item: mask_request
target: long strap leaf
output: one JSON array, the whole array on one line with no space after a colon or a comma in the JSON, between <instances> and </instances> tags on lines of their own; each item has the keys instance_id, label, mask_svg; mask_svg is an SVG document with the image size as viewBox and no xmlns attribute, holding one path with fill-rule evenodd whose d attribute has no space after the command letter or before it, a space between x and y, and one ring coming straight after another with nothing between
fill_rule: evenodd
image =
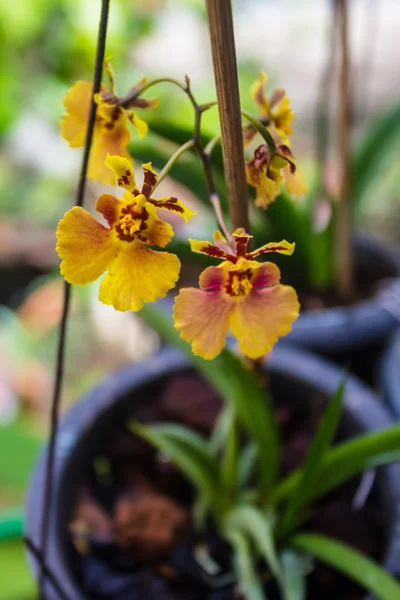
<instances>
[{"instance_id":1,"label":"long strap leaf","mask_svg":"<svg viewBox=\"0 0 400 600\"><path fill-rule=\"evenodd\" d=\"M343 401L345 382L343 381L329 402L326 410L314 437L299 478L298 484L289 498L287 507L280 525L280 532L284 534L296 525L298 515L309 495L310 491L314 486L321 469L326 453L334 438L340 418Z\"/></svg>"},{"instance_id":2,"label":"long strap leaf","mask_svg":"<svg viewBox=\"0 0 400 600\"><path fill-rule=\"evenodd\" d=\"M283 600L306 600L306 580L304 566L304 559L296 552L288 549L283 551L280 557L281 561L282 575L282 582Z\"/></svg>"},{"instance_id":3,"label":"long strap leaf","mask_svg":"<svg viewBox=\"0 0 400 600\"><path fill-rule=\"evenodd\" d=\"M291 545L297 550L310 553L317 559L333 567L353 580L362 586L381 600L400 600L400 584L389 574L373 560L362 555L359 551L352 548L347 545L325 536L309 533L304 533L294 536L290 541Z\"/></svg>"},{"instance_id":4,"label":"long strap leaf","mask_svg":"<svg viewBox=\"0 0 400 600\"><path fill-rule=\"evenodd\" d=\"M251 553L248 541L245 535L237 531L230 532L229 539L234 549L234 565L238 581L246 599L247 600L267 600L260 582L260 579L254 568L254 558Z\"/></svg>"},{"instance_id":5,"label":"long strap leaf","mask_svg":"<svg viewBox=\"0 0 400 600\"><path fill-rule=\"evenodd\" d=\"M309 492L307 501L316 500L350 478L366 470L390 463L400 459L400 423L387 429L358 436L357 438L341 443L327 453L322 463L317 483ZM274 501L280 501L290 497L298 486L302 473L300 468L287 477L274 491Z\"/></svg>"},{"instance_id":6,"label":"long strap leaf","mask_svg":"<svg viewBox=\"0 0 400 600\"><path fill-rule=\"evenodd\" d=\"M129 426L132 431L166 454L181 470L186 476L198 489L201 493L205 494L208 500L217 511L219 506L218 491L219 485L218 466L209 449L207 442L197 433L174 424L164 424L148 426L137 423L130 423Z\"/></svg>"},{"instance_id":7,"label":"long strap leaf","mask_svg":"<svg viewBox=\"0 0 400 600\"><path fill-rule=\"evenodd\" d=\"M253 541L269 567L271 571L279 581L281 578L281 572L279 563L275 548L273 525L270 518L261 510L254 506L250 505L242 505L232 510L227 516L224 523L224 531L229 532L236 531L240 531L248 536Z\"/></svg>"}]
</instances>

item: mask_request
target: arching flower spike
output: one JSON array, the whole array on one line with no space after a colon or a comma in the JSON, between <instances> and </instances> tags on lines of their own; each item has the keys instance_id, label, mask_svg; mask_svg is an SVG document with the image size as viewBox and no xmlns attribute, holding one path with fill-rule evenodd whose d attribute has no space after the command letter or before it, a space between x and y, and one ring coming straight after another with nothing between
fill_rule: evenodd
<instances>
[{"instance_id":1,"label":"arching flower spike","mask_svg":"<svg viewBox=\"0 0 400 600\"><path fill-rule=\"evenodd\" d=\"M150 198L158 176L149 163L143 165L144 179L140 192L137 187L130 161L120 156L108 156L106 163L113 173L116 181L125 191L122 199L118 199L110 194L102 194L97 201L96 208L103 216L108 223L109 227L102 226L91 214L81 207L75 207L68 211L59 223L57 231L57 251L62 261L60 268L61 273L67 281L73 284L85 285L99 278L103 273L108 272L100 284L99 298L103 303L111 305L117 310L123 311L130 310L137 311L141 309L144 302L153 302L165 296L168 291L173 288L179 276L180 262L174 254L153 250L149 246L165 247L174 235L171 225L157 217L157 208L172 211L181 215L186 221L194 215L179 199L170 197L157 199Z\"/></svg>"},{"instance_id":2,"label":"arching flower spike","mask_svg":"<svg viewBox=\"0 0 400 600\"><path fill-rule=\"evenodd\" d=\"M300 308L295 290L291 287L280 284L280 272L277 266L271 262L260 263L253 259L269 252L277 252L290 255L294 250L294 245L284 241L267 244L252 252L247 251L248 240L252 238L241 229L234 231L234 251L220 234L214 235L214 243L190 240L193 251L224 260L219 266L211 266L204 270L199 279L200 289L190 288L181 289L176 299L174 307L174 322L183 339L192 343L193 353L207 359L214 359L224 348L227 334L230 329L239 342L240 349L244 355L252 359L260 358L270 351L278 338L288 333L291 329L291 324L298 316Z\"/></svg>"},{"instance_id":3,"label":"arching flower spike","mask_svg":"<svg viewBox=\"0 0 400 600\"><path fill-rule=\"evenodd\" d=\"M88 179L97 180L105 184L114 184L113 174L105 165L105 160L108 153L121 156L130 160L130 156L126 148L130 140L130 134L127 122L131 122L136 129L140 137L144 137L148 131L148 125L136 115L132 108L136 106L144 109L152 108L158 104L158 99L152 99L136 98L128 108L120 105L118 97L115 92L114 79L110 65L106 60L105 65L110 81L110 91L103 83L99 93L95 95L95 100L98 104L88 171ZM79 80L71 87L64 98L66 113L63 117L60 124L62 137L74 148L83 146L84 144L92 93L92 82ZM142 80L136 87L140 86L146 80Z\"/></svg>"}]
</instances>

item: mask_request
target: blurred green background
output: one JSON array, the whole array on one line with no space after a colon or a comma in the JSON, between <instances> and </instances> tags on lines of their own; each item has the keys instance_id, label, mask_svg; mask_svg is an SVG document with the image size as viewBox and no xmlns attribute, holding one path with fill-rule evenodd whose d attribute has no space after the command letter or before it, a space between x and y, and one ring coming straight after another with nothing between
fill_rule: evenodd
<instances>
[{"instance_id":1,"label":"blurred green background","mask_svg":"<svg viewBox=\"0 0 400 600\"><path fill-rule=\"evenodd\" d=\"M0 108L0 579L1 600L27 600L34 597L34 587L25 563L20 538L23 495L34 460L47 432L47 419L52 387L54 358L63 287L58 274L54 231L59 218L73 205L81 152L69 148L59 135L58 122L63 111L62 97L77 78L91 79L100 3L93 0L0 0L0 85L2 92ZM249 94L250 85L262 69L269 74L269 94L276 87L286 88L296 114L293 149L312 192L293 208L291 199L285 199L295 232L299 217L312 232L326 228L323 198L318 197L317 173L321 149L315 141L325 126L329 131L328 141L321 146L326 156L326 186L336 188L335 126L336 94L334 86L335 60L328 69L331 34L331 9L329 0L238 0L234 2L236 35L242 105L257 114ZM398 244L400 232L400 119L398 62L400 14L396 0L353 0L350 4L354 159L359 168L355 216L358 227ZM204 6L200 0L112 0L106 55L112 55L118 92L122 94L143 77L173 76L182 79L187 72L199 103L215 98ZM67 406L111 369L147 355L159 345L156 336L131 315L119 314L97 302L97 283L74 291L71 320L68 335L67 368L63 404ZM139 114L148 120L152 132L140 143L132 132L132 153L142 160L152 160L158 169L178 143L188 140L194 114L184 94L163 83L148 95L160 97L160 107L151 113ZM206 195L198 165L189 156L172 172L179 182L164 181L164 190L174 189L199 212L196 235L209 233L213 218L203 205ZM204 135L209 138L218 133L217 110L212 109L204 117ZM87 187L86 204L91 210L102 187L91 182ZM223 194L221 155L216 151L217 183ZM268 223L260 220L254 227L268 232Z\"/></svg>"}]
</instances>

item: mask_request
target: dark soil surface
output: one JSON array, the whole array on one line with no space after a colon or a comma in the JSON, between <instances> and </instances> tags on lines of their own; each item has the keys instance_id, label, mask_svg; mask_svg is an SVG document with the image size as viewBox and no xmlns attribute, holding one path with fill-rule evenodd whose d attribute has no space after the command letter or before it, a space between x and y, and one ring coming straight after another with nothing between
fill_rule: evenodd
<instances>
[{"instance_id":1,"label":"dark soil surface","mask_svg":"<svg viewBox=\"0 0 400 600\"><path fill-rule=\"evenodd\" d=\"M76 492L76 500L69 526L73 548L72 554L76 575L86 597L95 600L239 600L242 596L233 588L230 570L230 550L217 536L211 524L207 534L200 540L194 532L190 517L193 491L170 462L141 440L130 433L125 418L111 422L107 435L98 440L98 451ZM385 544L384 533L374 489L364 506L357 510L352 505L359 481L351 481L321 501L306 525L307 530L314 530L344 541L379 561ZM135 403L131 418L147 423L172 420L192 427L204 434L209 433L222 403L211 389L195 376L188 374L171 379L157 392L150 395L142 405ZM302 463L321 415L320 406L310 399L309 411L301 415L288 404L281 403L277 412L284 442L282 474L286 474ZM309 571L307 600L360 600L365 594L359 587L325 566L317 565ZM207 548L214 561L211 569L203 569L195 558ZM278 600L277 591L270 584L266 588L269 600Z\"/></svg>"}]
</instances>

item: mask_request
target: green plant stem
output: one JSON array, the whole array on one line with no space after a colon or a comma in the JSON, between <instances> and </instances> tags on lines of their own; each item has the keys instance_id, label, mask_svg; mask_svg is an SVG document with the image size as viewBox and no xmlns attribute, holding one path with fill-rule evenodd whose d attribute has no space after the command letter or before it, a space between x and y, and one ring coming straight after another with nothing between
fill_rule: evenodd
<instances>
[{"instance_id":1,"label":"green plant stem","mask_svg":"<svg viewBox=\"0 0 400 600\"><path fill-rule=\"evenodd\" d=\"M172 78L157 78L146 82L141 85L130 90L123 96L119 97L118 101L119 105L125 108L129 108L131 104L136 98L155 85L162 83L170 83L178 87L186 93L186 87L183 83L176 79Z\"/></svg>"},{"instance_id":2,"label":"green plant stem","mask_svg":"<svg viewBox=\"0 0 400 600\"><path fill-rule=\"evenodd\" d=\"M221 142L221 135L219 134L213 138L209 141L205 148L205 152L210 158L212 154L217 145ZM253 119L258 123L264 125L266 128L270 122L269 116L261 116L258 120L254 119L250 113L246 113ZM253 125L245 125L242 130L244 131L248 129L253 129ZM247 111L241 110L242 114Z\"/></svg>"},{"instance_id":3,"label":"green plant stem","mask_svg":"<svg viewBox=\"0 0 400 600\"><path fill-rule=\"evenodd\" d=\"M221 136L220 134L216 136L209 141L204 150L207 155L211 157L211 155L217 145L217 144L221 142Z\"/></svg>"},{"instance_id":4,"label":"green plant stem","mask_svg":"<svg viewBox=\"0 0 400 600\"><path fill-rule=\"evenodd\" d=\"M252 116L248 111L241 109L241 113L257 130L261 135L265 141L271 154L276 153L276 145L274 140L268 129L263 125L261 121Z\"/></svg>"},{"instance_id":5,"label":"green plant stem","mask_svg":"<svg viewBox=\"0 0 400 600\"><path fill-rule=\"evenodd\" d=\"M189 150L195 146L195 140L191 139L180 147L171 157L160 172L158 178L157 182L153 189L153 192L168 174L171 169L180 157L188 150Z\"/></svg>"}]
</instances>

